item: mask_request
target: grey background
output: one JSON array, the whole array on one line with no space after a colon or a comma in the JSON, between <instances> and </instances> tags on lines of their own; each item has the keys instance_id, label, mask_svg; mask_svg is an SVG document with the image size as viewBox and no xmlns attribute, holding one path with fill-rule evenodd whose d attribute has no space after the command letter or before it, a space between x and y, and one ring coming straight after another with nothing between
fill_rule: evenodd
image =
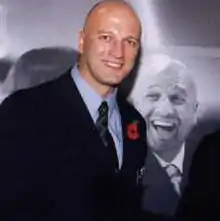
<instances>
[{"instance_id":1,"label":"grey background","mask_svg":"<svg viewBox=\"0 0 220 221\"><path fill-rule=\"evenodd\" d=\"M217 0L158 0L130 0L140 14L144 29L144 36L143 34L144 45L143 54L165 53L186 63L189 68L193 70L193 76L197 82L199 100L201 104L199 109L200 117L206 117L215 116L216 119L220 118L220 47L220 2ZM0 0L0 4L4 10L2 10L0 33L0 57L8 56L17 57L27 50L38 47L47 46L69 46L77 49L77 34L81 27L85 16L90 7L97 1L93 0L61 0Z\"/></svg>"}]
</instances>

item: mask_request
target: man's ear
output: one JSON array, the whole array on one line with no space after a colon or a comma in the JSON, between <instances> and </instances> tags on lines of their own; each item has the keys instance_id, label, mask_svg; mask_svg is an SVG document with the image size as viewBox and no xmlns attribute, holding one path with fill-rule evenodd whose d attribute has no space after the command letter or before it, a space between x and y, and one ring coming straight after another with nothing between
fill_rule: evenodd
<instances>
[{"instance_id":1,"label":"man's ear","mask_svg":"<svg viewBox=\"0 0 220 221\"><path fill-rule=\"evenodd\" d=\"M197 100L194 105L194 112L196 113L198 110L199 104Z\"/></svg>"},{"instance_id":2,"label":"man's ear","mask_svg":"<svg viewBox=\"0 0 220 221\"><path fill-rule=\"evenodd\" d=\"M197 124L198 118L198 112L197 114L199 105L198 101L196 101L193 108L194 108L194 124Z\"/></svg>"},{"instance_id":3,"label":"man's ear","mask_svg":"<svg viewBox=\"0 0 220 221\"><path fill-rule=\"evenodd\" d=\"M81 55L83 53L84 49L84 43L85 33L82 29L78 34L78 51Z\"/></svg>"}]
</instances>

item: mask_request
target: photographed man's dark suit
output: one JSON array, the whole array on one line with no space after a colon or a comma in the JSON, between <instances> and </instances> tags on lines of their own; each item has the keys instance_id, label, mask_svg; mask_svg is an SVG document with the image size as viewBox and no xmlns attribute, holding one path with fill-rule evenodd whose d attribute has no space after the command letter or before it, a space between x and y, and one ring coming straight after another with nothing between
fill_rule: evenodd
<instances>
[{"instance_id":1,"label":"photographed man's dark suit","mask_svg":"<svg viewBox=\"0 0 220 221\"><path fill-rule=\"evenodd\" d=\"M143 177L143 183L144 193L142 199L142 207L145 211L149 211L156 214L161 214L169 217L173 216L179 200L180 200L180 196L176 192L172 184L168 175L159 163L155 156L149 148L145 163L145 173ZM188 181L188 172L192 156L195 149L195 143L194 139L187 139L185 146L185 153L183 165L183 175L181 183L181 193L185 187L185 186Z\"/></svg>"},{"instance_id":2,"label":"photographed man's dark suit","mask_svg":"<svg viewBox=\"0 0 220 221\"><path fill-rule=\"evenodd\" d=\"M178 207L177 211L176 220L179 221L208 221L206 220L219 221L220 219L220 131L219 131L205 137L199 145L194 155L191 166L189 174L189 182L186 188Z\"/></svg>"},{"instance_id":3,"label":"photographed man's dark suit","mask_svg":"<svg viewBox=\"0 0 220 221\"><path fill-rule=\"evenodd\" d=\"M140 182L141 176L140 171L144 164L144 159L146 154L145 123L136 110L118 96L117 101L122 119L123 141L123 163L121 171L116 171L109 156L108 151L103 145L98 132L69 72L53 81L28 90L20 91L4 101L0 110L0 170L1 174L0 203L0 220L20 220L24 221L39 220L85 221L90 220L135 220L140 198ZM128 127L133 123L137 124L138 130L133 132L139 137L129 136Z\"/></svg>"}]
</instances>

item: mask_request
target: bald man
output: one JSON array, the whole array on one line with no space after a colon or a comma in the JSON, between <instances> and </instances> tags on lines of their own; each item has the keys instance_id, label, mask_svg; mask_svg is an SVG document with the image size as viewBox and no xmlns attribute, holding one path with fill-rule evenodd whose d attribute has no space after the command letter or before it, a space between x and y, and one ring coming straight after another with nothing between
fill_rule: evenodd
<instances>
[{"instance_id":1,"label":"bald man","mask_svg":"<svg viewBox=\"0 0 220 221\"><path fill-rule=\"evenodd\" d=\"M134 104L144 117L147 125L147 140L149 148L149 153L146 159L145 166L146 171L143 180L143 184L145 189L142 201L142 206L145 211L150 211L153 213L162 214L166 216L172 216L174 213L182 192L187 182L188 169L192 155L196 146L194 139L190 139L189 135L193 127L196 123L197 115L197 98L195 85L184 64L166 56L157 58L152 61L153 70L147 69L143 65L140 70L139 76L132 94Z\"/></svg>"},{"instance_id":2,"label":"bald man","mask_svg":"<svg viewBox=\"0 0 220 221\"><path fill-rule=\"evenodd\" d=\"M27 220L76 221L137 220L140 191L140 183L143 172L144 158L146 153L145 124L139 113L117 94L117 87L125 77L129 74L135 63L139 49L141 32L140 22L132 7L123 1L111 1L107 0L99 3L92 8L87 17L83 28L79 35L79 49L80 55L78 65L72 68L59 78L43 85L16 93L4 102L0 111L0 147L1 177L0 200L0 220Z\"/></svg>"}]
</instances>

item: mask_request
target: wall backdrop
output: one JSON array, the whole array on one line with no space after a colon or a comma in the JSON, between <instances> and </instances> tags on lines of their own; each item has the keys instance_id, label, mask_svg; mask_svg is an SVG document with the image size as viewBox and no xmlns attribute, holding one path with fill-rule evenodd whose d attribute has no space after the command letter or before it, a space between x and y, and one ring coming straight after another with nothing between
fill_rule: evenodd
<instances>
[{"instance_id":1,"label":"wall backdrop","mask_svg":"<svg viewBox=\"0 0 220 221\"><path fill-rule=\"evenodd\" d=\"M169 55L184 62L192 70L198 89L198 93L200 105L199 113L201 118L215 115L216 118L220 118L220 49L220 13L220 2L217 0L206 1L190 0L181 1L183 0L130 0L140 15L143 25L144 32L143 37L144 42L143 49L143 54L154 54L161 53ZM81 27L86 14L90 7L97 1L95 0L79 0L81 1L65 0L61 1L57 0L0 0L0 57L17 57L23 53L33 48L48 46L68 46L77 49L77 34Z\"/></svg>"}]
</instances>

